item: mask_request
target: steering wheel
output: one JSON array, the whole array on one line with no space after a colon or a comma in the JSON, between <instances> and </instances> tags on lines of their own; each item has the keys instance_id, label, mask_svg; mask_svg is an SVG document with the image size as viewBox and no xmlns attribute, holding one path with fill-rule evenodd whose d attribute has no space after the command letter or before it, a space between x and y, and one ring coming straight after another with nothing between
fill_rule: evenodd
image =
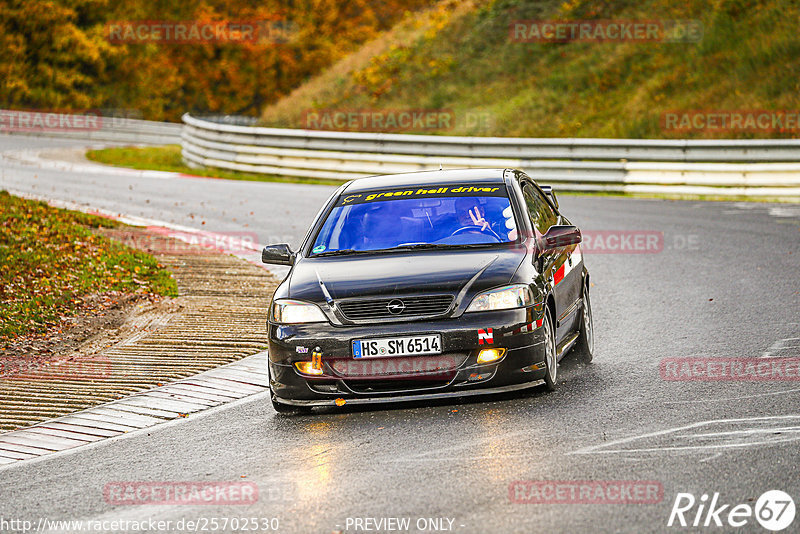
<instances>
[{"instance_id":1,"label":"steering wheel","mask_svg":"<svg viewBox=\"0 0 800 534\"><path fill-rule=\"evenodd\" d=\"M485 233L495 238L499 242L503 241L498 234L488 226L484 227L477 225L468 225L460 228L451 233L451 237L458 235L465 232L472 231L476 231L481 233Z\"/></svg>"}]
</instances>

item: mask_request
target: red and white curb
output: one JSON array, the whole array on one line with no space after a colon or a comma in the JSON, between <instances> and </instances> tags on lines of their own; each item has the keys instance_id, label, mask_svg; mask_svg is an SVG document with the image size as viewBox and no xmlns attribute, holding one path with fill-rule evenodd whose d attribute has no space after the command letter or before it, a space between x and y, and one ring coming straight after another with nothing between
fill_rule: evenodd
<instances>
[{"instance_id":1,"label":"red and white curb","mask_svg":"<svg viewBox=\"0 0 800 534\"><path fill-rule=\"evenodd\" d=\"M0 469L17 465L22 461L34 459L98 442L182 418L268 391L267 353L265 351L229 364L134 395L8 433L0 434Z\"/></svg>"}]
</instances>

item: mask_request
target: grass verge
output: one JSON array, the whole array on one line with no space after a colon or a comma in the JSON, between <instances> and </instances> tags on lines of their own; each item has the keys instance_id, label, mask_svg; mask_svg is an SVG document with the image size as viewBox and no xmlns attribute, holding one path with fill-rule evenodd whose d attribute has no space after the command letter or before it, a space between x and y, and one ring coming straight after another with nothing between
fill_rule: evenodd
<instances>
[{"instance_id":1,"label":"grass verge","mask_svg":"<svg viewBox=\"0 0 800 534\"><path fill-rule=\"evenodd\" d=\"M784 121L744 128L686 125L686 130L667 126L666 113L775 111L796 114L800 85L800 34L797 30L800 6L795 0L722 0L716 1L630 0L497 0L491 1L443 0L433 9L411 14L388 33L309 80L286 97L264 108L261 125L291 128L315 127L307 120L311 111L323 115L358 110L390 116L398 110L449 111L453 119L425 128L418 124L403 133L525 137L580 137L678 139L798 138L800 129ZM662 21L666 28L673 21L689 21L703 28L696 38L646 42L630 40L551 42L526 42L509 32L520 21L580 21L601 20L629 21ZM382 123L367 122L378 132Z\"/></svg>"},{"instance_id":2,"label":"grass verge","mask_svg":"<svg viewBox=\"0 0 800 534\"><path fill-rule=\"evenodd\" d=\"M195 169L184 164L181 155L181 148L178 144L153 147L119 147L87 151L86 156L89 160L104 164L141 170L154 170L183 173L198 176L227 179L295 183L317 184L322 185L342 185L342 181L338 180L294 177L287 177L275 175L267 175L215 169Z\"/></svg>"},{"instance_id":3,"label":"grass verge","mask_svg":"<svg viewBox=\"0 0 800 534\"><path fill-rule=\"evenodd\" d=\"M0 274L0 346L21 336L44 332L63 323L65 319L79 313L91 312L97 295L115 292L122 295L139 294L143 296L177 296L177 286L170 273L151 255L132 249L93 232L93 228L120 226L118 222L82 213L50 207L43 202L26 200L0 190L0 263L3 267Z\"/></svg>"}]
</instances>

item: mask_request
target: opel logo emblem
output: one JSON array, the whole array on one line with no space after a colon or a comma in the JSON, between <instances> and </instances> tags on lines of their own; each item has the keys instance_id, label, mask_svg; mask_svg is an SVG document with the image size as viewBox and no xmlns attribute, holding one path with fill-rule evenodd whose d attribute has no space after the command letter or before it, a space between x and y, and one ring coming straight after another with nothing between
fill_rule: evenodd
<instances>
[{"instance_id":1,"label":"opel logo emblem","mask_svg":"<svg viewBox=\"0 0 800 534\"><path fill-rule=\"evenodd\" d=\"M398 315L404 311L406 307L402 301L398 299L394 299L388 303L387 308L390 313L394 315Z\"/></svg>"}]
</instances>

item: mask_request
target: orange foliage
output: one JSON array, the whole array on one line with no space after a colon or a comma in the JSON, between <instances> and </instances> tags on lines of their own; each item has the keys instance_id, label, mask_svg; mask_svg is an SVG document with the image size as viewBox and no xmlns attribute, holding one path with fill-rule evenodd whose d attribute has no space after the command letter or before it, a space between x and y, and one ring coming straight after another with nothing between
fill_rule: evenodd
<instances>
[{"instance_id":1,"label":"orange foliage","mask_svg":"<svg viewBox=\"0 0 800 534\"><path fill-rule=\"evenodd\" d=\"M430 5L432 0L388 0L381 2L362 0L188 0L180 3L163 0L133 0L125 3L111 0L0 0L0 107L54 110L126 109L150 120L177 120L184 111L257 115L266 104L273 102L309 78L397 22L405 12ZM243 42L212 41L197 43L141 42L111 42L108 24L140 21L265 22L282 30L283 42L275 43L270 38Z\"/></svg>"}]
</instances>

